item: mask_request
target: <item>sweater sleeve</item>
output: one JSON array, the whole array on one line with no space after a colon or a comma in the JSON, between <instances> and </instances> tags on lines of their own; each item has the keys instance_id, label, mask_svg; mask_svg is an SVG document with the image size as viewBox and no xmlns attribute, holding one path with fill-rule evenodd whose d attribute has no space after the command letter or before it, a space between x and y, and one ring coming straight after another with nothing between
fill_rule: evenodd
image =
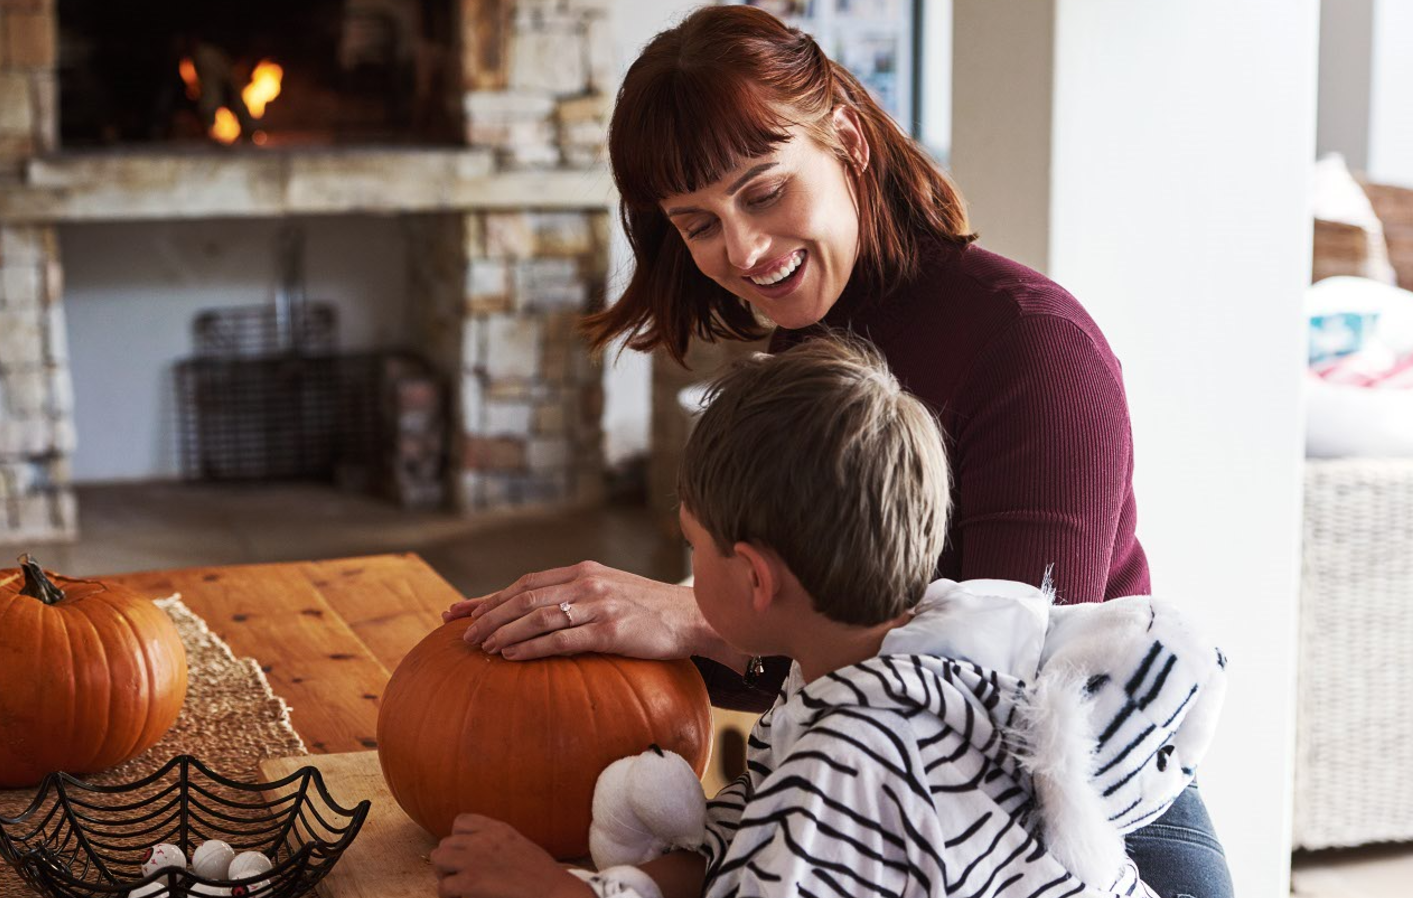
<instances>
[{"instance_id":1,"label":"sweater sleeve","mask_svg":"<svg viewBox=\"0 0 1413 898\"><path fill-rule=\"evenodd\" d=\"M960 555L961 579L1009 579L1039 585L1049 571L1060 602L1103 601L1114 558L1116 535L1132 476L1132 440L1128 411L1115 358L1072 320L1047 314L1021 317L980 354L959 395L965 397L951 449L958 507L953 509L952 539Z\"/></svg>"}]
</instances>

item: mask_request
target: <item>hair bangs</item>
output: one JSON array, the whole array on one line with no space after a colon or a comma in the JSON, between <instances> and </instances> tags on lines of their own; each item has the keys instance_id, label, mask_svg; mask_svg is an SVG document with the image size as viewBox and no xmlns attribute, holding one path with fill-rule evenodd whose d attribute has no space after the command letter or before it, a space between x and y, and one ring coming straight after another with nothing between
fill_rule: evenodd
<instances>
[{"instance_id":1,"label":"hair bangs","mask_svg":"<svg viewBox=\"0 0 1413 898\"><path fill-rule=\"evenodd\" d=\"M764 94L762 86L703 67L678 68L651 82L631 104L619 97L609 135L615 182L624 201L637 208L656 207L665 197L693 192L716 182L749 160L763 156L791 137L787 129L793 124Z\"/></svg>"}]
</instances>

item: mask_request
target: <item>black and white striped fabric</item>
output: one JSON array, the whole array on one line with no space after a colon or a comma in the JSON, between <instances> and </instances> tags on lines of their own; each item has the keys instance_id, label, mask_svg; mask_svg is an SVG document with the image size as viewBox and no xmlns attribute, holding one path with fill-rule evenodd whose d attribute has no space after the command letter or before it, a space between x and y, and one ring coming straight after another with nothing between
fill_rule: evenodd
<instances>
[{"instance_id":1,"label":"black and white striped fabric","mask_svg":"<svg viewBox=\"0 0 1413 898\"><path fill-rule=\"evenodd\" d=\"M936 896L1055 898L1151 894L1122 850L1121 835L1164 811L1188 783L1214 726L1224 660L1167 607L1143 596L1099 605L1052 609L1048 596L1028 586L997 581L939 582L930 589L910 623L889 634L879 656L804 685L796 665L774 707L762 717L750 736L747 772L708 803L706 896Z\"/></svg>"}]
</instances>

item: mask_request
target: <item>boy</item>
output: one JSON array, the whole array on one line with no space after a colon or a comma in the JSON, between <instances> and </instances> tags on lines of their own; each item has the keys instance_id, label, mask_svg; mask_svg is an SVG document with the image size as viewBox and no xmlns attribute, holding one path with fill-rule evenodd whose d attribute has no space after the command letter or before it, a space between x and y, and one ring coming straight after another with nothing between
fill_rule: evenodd
<instances>
[{"instance_id":1,"label":"boy","mask_svg":"<svg viewBox=\"0 0 1413 898\"><path fill-rule=\"evenodd\" d=\"M819 338L775 356L756 356L722 376L687 445L679 477L682 528L693 549L694 591L703 615L723 639L749 655L786 655L795 661L778 700L751 731L746 772L708 803L705 843L695 852L675 852L637 867L621 866L584 876L595 894L642 898L745 895L1061 896L1151 895L1124 852L1121 834L1157 818L1187 785L1208 741L1220 699L1223 659L1161 604L1143 596L1071 608L1053 608L1048 593L1010 581L929 582L946 530L949 488L941 434L925 405L903 391L875 353L858 343Z\"/></svg>"}]
</instances>

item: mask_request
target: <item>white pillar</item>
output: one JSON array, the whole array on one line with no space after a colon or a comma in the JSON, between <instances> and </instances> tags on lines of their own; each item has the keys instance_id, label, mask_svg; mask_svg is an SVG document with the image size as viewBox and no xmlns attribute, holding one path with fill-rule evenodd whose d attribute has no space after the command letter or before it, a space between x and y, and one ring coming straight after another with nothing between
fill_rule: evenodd
<instances>
[{"instance_id":1,"label":"white pillar","mask_svg":"<svg viewBox=\"0 0 1413 898\"><path fill-rule=\"evenodd\" d=\"M1239 896L1288 895L1295 656L1303 454L1301 395L1305 333L1301 300L1310 272L1309 173L1314 153L1318 0L1154 0L956 0L952 171L971 204L983 244L1038 266L1078 296L1098 322L1123 363L1135 434L1140 537L1150 558L1155 591L1189 608L1230 655L1231 684L1221 733L1199 777L1231 863Z\"/></svg>"}]
</instances>

